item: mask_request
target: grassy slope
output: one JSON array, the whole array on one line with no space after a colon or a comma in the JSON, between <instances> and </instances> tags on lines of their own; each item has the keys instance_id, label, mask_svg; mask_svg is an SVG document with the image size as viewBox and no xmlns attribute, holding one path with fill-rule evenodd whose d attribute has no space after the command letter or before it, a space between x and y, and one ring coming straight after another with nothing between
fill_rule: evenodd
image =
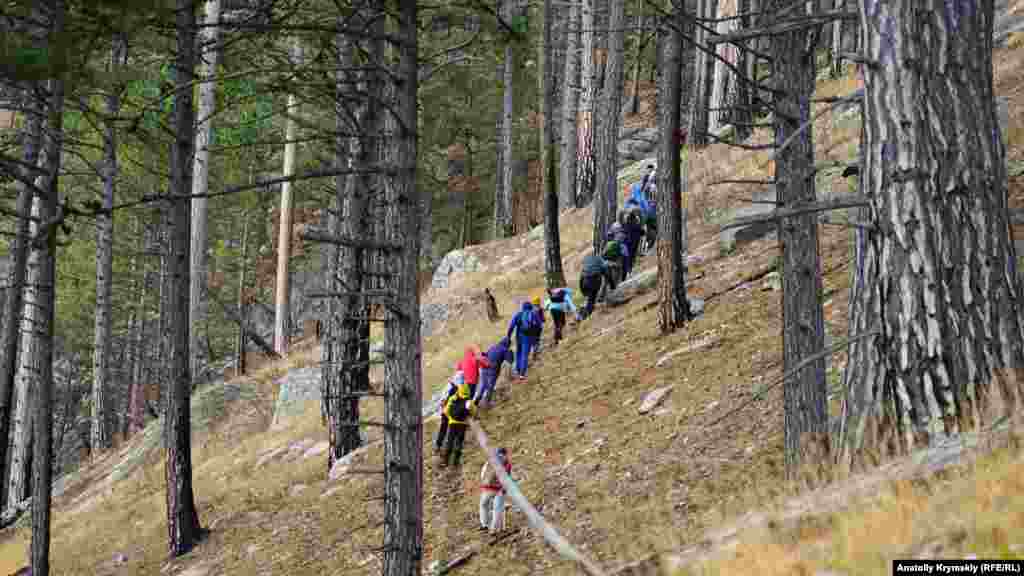
<instances>
[{"instance_id":1,"label":"grassy slope","mask_svg":"<svg viewBox=\"0 0 1024 576\"><path fill-rule=\"evenodd\" d=\"M690 246L706 260L692 269L691 295L710 297L705 315L671 337L657 338L653 294L641 296L619 309L602 309L584 324L569 328L567 340L557 349L549 348L528 382L510 385L506 401L482 419L493 440L509 448L524 493L575 543L606 565L613 565L656 551L699 541L704 531L732 515L781 494L781 393L777 390L713 426L779 372L779 293L752 286L725 291L773 264L775 243L761 240L727 256L719 254L715 236L718 214L741 199L745 190L705 186L716 178L764 175L767 157L713 146L691 160ZM281 429L268 429L273 380L285 367L269 365L244 382L256 399L232 405L230 417L213 429L196 432L194 454L196 494L203 524L212 528L212 536L190 555L167 565L161 453L151 450L143 465L123 479L106 485L101 480L136 441L85 470L81 486L74 486L56 503L53 551L57 574L180 574L189 567L208 567L211 574L376 574L380 565L370 549L381 544L380 515L380 476L352 474L337 482L326 482L323 456L255 466L262 453L297 440L326 438L316 405ZM940 519L960 519L953 542L984 555L998 545L1008 550L1007 526L1021 525L1019 460L1005 458L983 464L975 476L923 491L904 489L883 505L833 519L830 525L783 536L752 535L735 564L706 566L710 573L750 572L755 555L759 572L794 573L834 562L864 572L869 566L888 571L882 560L916 545L921 535L907 528L911 520L930 513L936 531L945 525ZM516 238L472 249L500 273L474 273L439 297L461 303L461 316L424 344L424 387L439 388L465 343L490 344L504 329L484 320L481 306L467 302L484 284L493 287L507 320L518 298L542 283L541 242ZM475 527L479 449L469 447L461 477L440 476L431 457L426 462L425 499L427 563L447 537L460 549L481 541ZM468 570L500 574L574 573L525 530L473 560ZM847 230L826 226L821 242L828 299L825 313L835 336L844 334L850 246ZM998 93L1011 98L1011 143L1021 142L1021 49L998 54ZM563 216L563 254L572 284L589 240L589 210ZM821 157L845 159L852 153L855 124L822 122L815 135ZM0 573L10 573L23 563L28 531L8 532L0 544ZM662 385L675 385L660 414L639 416L635 408L644 392ZM807 541L821 541L823 532L834 536L823 559L796 555ZM655 367L660 355L704 338L713 344ZM368 469L383 461L379 445L366 451L354 467ZM848 92L850 80L822 84L820 95ZM292 365L316 360L314 348L292 359ZM523 515L512 512L508 524L523 527ZM1011 146L1011 163L1024 161L1021 151ZM1014 182L1014 204L1021 205L1021 187ZM436 430L436 418L425 425L428 439ZM368 401L366 411L372 418L381 408ZM119 552L128 557L120 566L110 560ZM822 180L819 185L846 185Z\"/></svg>"}]
</instances>

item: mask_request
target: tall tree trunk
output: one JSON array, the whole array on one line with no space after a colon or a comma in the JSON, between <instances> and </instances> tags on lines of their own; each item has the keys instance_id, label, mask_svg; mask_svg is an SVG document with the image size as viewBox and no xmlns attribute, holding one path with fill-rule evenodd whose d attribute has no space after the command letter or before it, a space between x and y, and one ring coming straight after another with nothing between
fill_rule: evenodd
<instances>
[{"instance_id":1,"label":"tall tree trunk","mask_svg":"<svg viewBox=\"0 0 1024 576\"><path fill-rule=\"evenodd\" d=\"M597 168L595 193L598 200L595 204L593 240L594 250L600 252L605 233L616 217L618 192L617 186L618 144L623 86L624 32L624 7L622 2L614 1L610 3L608 37L607 76L600 103L600 112L595 123Z\"/></svg>"},{"instance_id":2,"label":"tall tree trunk","mask_svg":"<svg viewBox=\"0 0 1024 576\"><path fill-rule=\"evenodd\" d=\"M739 79L735 78L735 73L726 66L725 61L736 66L738 58L738 48L733 42L715 45L714 52L719 57L713 59L710 83L711 95L708 105L711 109L709 113L708 130L713 133L718 133L731 122L730 94L735 84ZM738 28L739 20L734 19L737 13L737 0L718 0L715 15L716 23L714 27L716 34L723 35L734 31Z\"/></svg>"},{"instance_id":3,"label":"tall tree trunk","mask_svg":"<svg viewBox=\"0 0 1024 576\"><path fill-rule=\"evenodd\" d=\"M562 210L574 207L576 198L577 158L578 141L576 134L578 115L577 106L580 96L580 47L578 39L580 26L579 3L573 2L568 7L568 19L564 26L566 38L566 48L564 76L563 83L561 125L561 146L559 184L559 203Z\"/></svg>"},{"instance_id":4,"label":"tall tree trunk","mask_svg":"<svg viewBox=\"0 0 1024 576\"><path fill-rule=\"evenodd\" d=\"M51 224L36 241L38 265L36 295L37 309L34 342L36 346L31 355L32 368L30 372L34 377L35 404L33 454L31 568L34 575L45 576L49 574L51 502L53 410L53 348L56 281L55 267L57 226ZM46 172L42 179L39 217L46 223L58 216L58 175L60 171L62 144L62 118L64 98L64 81L58 78L48 82L49 97L43 165ZM51 13L51 32L55 38L61 37L64 29L64 0L52 0L48 2Z\"/></svg>"},{"instance_id":5,"label":"tall tree trunk","mask_svg":"<svg viewBox=\"0 0 1024 576\"><path fill-rule=\"evenodd\" d=\"M96 265L96 300L93 357L93 376L91 418L91 454L94 458L109 445L108 411L110 403L106 397L111 385L110 371L112 303L111 299L113 250L113 217L112 210L118 173L116 133L113 119L119 114L120 106L119 87L113 86L106 97L109 117L106 122L104 138L105 162L102 206L106 212L97 216ZM113 41L110 59L110 71L115 72L123 65L127 49L126 38L121 34L117 34Z\"/></svg>"},{"instance_id":6,"label":"tall tree trunk","mask_svg":"<svg viewBox=\"0 0 1024 576\"><path fill-rule=\"evenodd\" d=\"M397 75L401 82L395 88L394 114L387 115L387 134L394 134L390 149L390 162L398 171L386 188L388 213L386 235L389 242L402 246L402 250L390 253L388 268L397 275L391 284L397 289L394 298L401 308L400 315L391 310L386 312L385 337L386 358L385 371L387 401L385 407L385 494L384 576L420 575L423 550L423 467L422 387L419 297L416 262L420 235L409 232L417 230L415 207L417 203L416 173L417 79L417 0L401 0L398 20L400 44Z\"/></svg>"},{"instance_id":7,"label":"tall tree trunk","mask_svg":"<svg viewBox=\"0 0 1024 576\"><path fill-rule=\"evenodd\" d=\"M119 408L119 431L123 439L127 439L131 435L132 399L136 380L135 376L141 363L139 345L141 343L140 330L143 300L138 306L128 305L130 309L127 330L123 347L125 358L123 373L120 378L123 383L124 388L118 400ZM139 255L138 251L133 251L129 261L129 272L131 292L133 296L138 295L143 298L145 293L139 269ZM140 243L145 251L145 242L143 234L141 217L134 217L132 235L134 242Z\"/></svg>"},{"instance_id":8,"label":"tall tree trunk","mask_svg":"<svg viewBox=\"0 0 1024 576\"><path fill-rule=\"evenodd\" d=\"M12 409L19 363L19 351L23 344L22 331L24 294L30 289L26 285L26 271L29 252L28 241L30 230L30 214L34 212L33 191L24 181L18 184L18 193L15 210L19 216L15 223L15 235L11 243L10 281L5 302L4 323L2 327L2 343L0 347L0 434L0 497L6 493L8 474L8 450L12 416ZM29 84L23 91L24 103L27 111L23 133L24 150L22 159L25 166L36 166L42 135L43 117L39 108L34 84ZM23 169L20 177L25 181L31 181L33 174L29 169ZM6 498L0 498L0 503L6 502Z\"/></svg>"},{"instance_id":9,"label":"tall tree trunk","mask_svg":"<svg viewBox=\"0 0 1024 576\"><path fill-rule=\"evenodd\" d=\"M540 76L541 121L540 140L542 164L542 186L544 201L545 276L548 289L566 285L562 264L559 228L559 203L554 148L552 143L554 130L553 120L554 104L554 57L552 28L554 23L554 12L551 0L544 0L543 41L539 51L539 58L542 64L542 72Z\"/></svg>"},{"instance_id":10,"label":"tall tree trunk","mask_svg":"<svg viewBox=\"0 0 1024 576\"><path fill-rule=\"evenodd\" d=\"M199 97L194 162L192 168L192 191L191 208L192 230L190 253L191 263L189 301L189 307L193 328L190 333L191 374L194 379L200 372L203 340L210 337L197 328L206 324L206 292L209 288L207 272L208 230L207 214L210 152L209 148L213 134L213 116L216 110L216 82L212 79L216 74L220 54L219 41L220 0L206 0L202 30L199 34L201 48L198 75L202 83L199 87Z\"/></svg>"},{"instance_id":11,"label":"tall tree trunk","mask_svg":"<svg viewBox=\"0 0 1024 576\"><path fill-rule=\"evenodd\" d=\"M137 307L133 314L136 320L133 322L132 345L134 359L131 372L128 406L128 435L133 436L142 430L144 422L145 384L143 367L149 364L146 352L144 335L146 331L147 318L146 297L151 285L151 274L144 258L142 278L138 283L138 302ZM149 251L152 245L148 234L143 231L143 246Z\"/></svg>"},{"instance_id":12,"label":"tall tree trunk","mask_svg":"<svg viewBox=\"0 0 1024 576\"><path fill-rule=\"evenodd\" d=\"M867 453L902 452L976 427L1019 408L1024 391L1018 371L1023 364L1021 288L1013 272L1016 254L1006 210L1005 149L1000 138L994 103L992 61L993 3L979 0L951 4L935 0L886 4L860 1L865 57L878 64L865 71L865 156L861 176L873 227L866 230L861 302L850 325L855 334L879 330L881 335L853 344L846 379L847 393L840 463L846 468L859 463Z\"/></svg>"},{"instance_id":13,"label":"tall tree trunk","mask_svg":"<svg viewBox=\"0 0 1024 576\"><path fill-rule=\"evenodd\" d=\"M249 233L249 219L247 211L243 215L243 230L241 242L241 250L238 277L238 289L237 308L239 312L239 316L242 321L239 325L238 339L236 345L236 374L241 375L246 374L246 331L248 320L248 313L245 296L247 256ZM326 266L325 271L330 270Z\"/></svg>"},{"instance_id":14,"label":"tall tree trunk","mask_svg":"<svg viewBox=\"0 0 1024 576\"><path fill-rule=\"evenodd\" d=\"M171 377L168 388L165 418L166 468L166 508L170 556L175 557L187 553L201 538L201 529L194 499L192 477L190 404L191 382L190 374L189 331L191 323L189 318L190 224L189 196L191 192L192 156L194 140L194 121L192 85L194 80L196 57L196 19L192 0L178 0L176 6L177 52L173 75L175 90L173 113L175 138L171 152L171 201L173 205L172 219L169 295L168 300L176 311L169 327Z\"/></svg>"},{"instance_id":15,"label":"tall tree trunk","mask_svg":"<svg viewBox=\"0 0 1024 576\"><path fill-rule=\"evenodd\" d=\"M631 99L628 108L628 114L635 115L639 113L640 105L639 94L640 84L641 66L643 59L644 35L644 0L637 0L638 9L637 16L637 29L635 33L635 45L636 47L632 81Z\"/></svg>"},{"instance_id":16,"label":"tall tree trunk","mask_svg":"<svg viewBox=\"0 0 1024 576\"><path fill-rule=\"evenodd\" d=\"M595 40L594 35L596 0L582 0L581 31L580 31L582 59L580 77L581 87L579 95L579 107L577 127L577 149L576 206L582 206L590 202L594 195L595 189L594 128L594 107L599 86L596 74L597 70L594 57Z\"/></svg>"},{"instance_id":17,"label":"tall tree trunk","mask_svg":"<svg viewBox=\"0 0 1024 576\"><path fill-rule=\"evenodd\" d=\"M510 38L505 48L505 61L503 73L503 94L501 136L501 151L502 157L500 178L502 183L498 188L501 195L496 199L495 208L495 237L500 238L510 236L514 233L513 222L513 122L514 104L513 100L515 60L516 51ZM514 0L506 0L506 14L512 14L513 10L511 5Z\"/></svg>"},{"instance_id":18,"label":"tall tree trunk","mask_svg":"<svg viewBox=\"0 0 1024 576\"><path fill-rule=\"evenodd\" d=\"M696 62L697 74L694 84L695 90L692 97L690 121L688 132L688 141L692 147L702 147L708 144L709 112L713 71L715 61L703 50L697 49L696 54ZM698 19L710 20L716 12L718 0L698 0ZM705 46L708 33L701 27L696 27L695 40L697 45Z\"/></svg>"},{"instance_id":19,"label":"tall tree trunk","mask_svg":"<svg viewBox=\"0 0 1024 576\"><path fill-rule=\"evenodd\" d=\"M657 186L658 226L659 233L657 244L659 307L658 321L660 330L665 335L686 322L690 314L685 281L685 219L681 205L680 174L680 118L681 114L679 101L681 97L683 40L682 35L687 19L684 6L676 6L673 26L667 26L658 32L662 35L660 45L663 51L661 75L659 85L659 144L658 151L659 181Z\"/></svg>"},{"instance_id":20,"label":"tall tree trunk","mask_svg":"<svg viewBox=\"0 0 1024 576\"><path fill-rule=\"evenodd\" d=\"M779 238L782 243L783 370L789 371L809 357L821 352L824 345L824 329L821 297L822 289L819 255L817 217L813 213L782 220L779 225ZM774 105L774 128L776 145L783 145L810 117L810 102L815 86L815 55L813 35L805 30L772 36L776 101ZM809 364L784 384L785 424L785 454L787 473L791 474L818 449L827 450L828 413L825 375L827 362L822 358ZM783 149L775 151L775 183L778 203L784 207L793 208L816 201L812 130L804 130Z\"/></svg>"},{"instance_id":21,"label":"tall tree trunk","mask_svg":"<svg viewBox=\"0 0 1024 576\"><path fill-rule=\"evenodd\" d=\"M275 297L274 349L281 357L287 354L290 337L290 266L293 199L291 181L282 182L281 195ZM284 155L283 177L288 178L293 176L296 151L297 124L294 116L298 114L298 99L292 91L288 97L286 129L286 139ZM292 60L297 67L302 60L302 49L299 39L293 39Z\"/></svg>"}]
</instances>

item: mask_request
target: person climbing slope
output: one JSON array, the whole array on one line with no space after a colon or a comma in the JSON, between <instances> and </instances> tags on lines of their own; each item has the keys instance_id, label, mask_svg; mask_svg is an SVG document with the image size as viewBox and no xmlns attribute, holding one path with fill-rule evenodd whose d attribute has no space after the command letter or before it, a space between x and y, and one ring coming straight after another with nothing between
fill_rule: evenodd
<instances>
[{"instance_id":1,"label":"person climbing slope","mask_svg":"<svg viewBox=\"0 0 1024 576\"><path fill-rule=\"evenodd\" d=\"M494 392L501 368L505 362L513 362L510 338L503 338L497 343L489 348L486 354L488 365L481 368L480 375L481 382L473 401L479 406L485 402L489 405L493 404Z\"/></svg>"},{"instance_id":2,"label":"person climbing slope","mask_svg":"<svg viewBox=\"0 0 1024 576\"><path fill-rule=\"evenodd\" d=\"M487 359L480 354L478 346L466 346L463 359L458 364L457 369L463 373L465 382L469 387L471 396L475 396L479 379L479 372L481 367L487 365Z\"/></svg>"},{"instance_id":3,"label":"person climbing slope","mask_svg":"<svg viewBox=\"0 0 1024 576\"><path fill-rule=\"evenodd\" d=\"M448 421L444 414L444 410L449 400L456 395L458 390L464 383L464 376L461 370L457 370L453 376L449 378L445 395L441 403L440 425L435 442L435 452L440 453L444 445L448 429Z\"/></svg>"},{"instance_id":4,"label":"person climbing slope","mask_svg":"<svg viewBox=\"0 0 1024 576\"><path fill-rule=\"evenodd\" d=\"M606 235L606 241L601 256L606 262L616 283L625 278L630 256L628 249L627 238L625 231L620 223L617 221L612 223Z\"/></svg>"},{"instance_id":5,"label":"person climbing slope","mask_svg":"<svg viewBox=\"0 0 1024 576\"><path fill-rule=\"evenodd\" d=\"M533 314L536 316L535 321L539 323L539 329L536 330L531 350L533 360L539 358L542 346L542 336L546 321L544 310L542 306L542 298L539 296L530 301L533 305Z\"/></svg>"},{"instance_id":6,"label":"person climbing slope","mask_svg":"<svg viewBox=\"0 0 1024 576\"><path fill-rule=\"evenodd\" d=\"M630 270L638 257L641 241L644 235L644 228L643 224L644 218L644 211L635 199L631 198L626 203L623 212L623 220L622 225L626 235L626 241L629 253L632 254Z\"/></svg>"},{"instance_id":7,"label":"person climbing slope","mask_svg":"<svg viewBox=\"0 0 1024 576\"><path fill-rule=\"evenodd\" d=\"M497 472L491 465L489 460L485 460L480 474L481 486L481 494L479 510L480 531L489 531L492 536L504 529L504 514L505 508L504 499L506 492L500 483ZM507 474L511 475L511 463L505 448L500 446L495 454Z\"/></svg>"},{"instance_id":8,"label":"person climbing slope","mask_svg":"<svg viewBox=\"0 0 1024 576\"><path fill-rule=\"evenodd\" d=\"M528 301L523 303L521 309L513 317L510 323L506 337L511 339L514 332L516 337L515 364L515 373L519 379L525 380L528 367L529 355L536 335L540 330L540 326L537 320L537 316L533 314L533 304Z\"/></svg>"},{"instance_id":9,"label":"person climbing slope","mask_svg":"<svg viewBox=\"0 0 1024 576\"><path fill-rule=\"evenodd\" d=\"M591 253L583 260L579 282L581 294L586 298L580 319L586 319L593 311L596 300L606 280L611 290L616 287L616 282L609 264L599 254Z\"/></svg>"},{"instance_id":10,"label":"person climbing slope","mask_svg":"<svg viewBox=\"0 0 1024 576\"><path fill-rule=\"evenodd\" d=\"M441 455L440 468L450 465L458 467L460 465L466 431L468 427L468 421L475 411L475 406L470 396L468 385L464 384L458 388L457 393L447 401L444 410L444 415L447 419L448 424L447 439L445 450Z\"/></svg>"},{"instance_id":11,"label":"person climbing slope","mask_svg":"<svg viewBox=\"0 0 1024 576\"><path fill-rule=\"evenodd\" d=\"M557 346L563 337L563 332L566 321L566 311L573 312L577 321L582 319L572 300L572 290L566 287L548 290L548 296L545 304L545 308L550 311L554 326L554 342Z\"/></svg>"}]
</instances>

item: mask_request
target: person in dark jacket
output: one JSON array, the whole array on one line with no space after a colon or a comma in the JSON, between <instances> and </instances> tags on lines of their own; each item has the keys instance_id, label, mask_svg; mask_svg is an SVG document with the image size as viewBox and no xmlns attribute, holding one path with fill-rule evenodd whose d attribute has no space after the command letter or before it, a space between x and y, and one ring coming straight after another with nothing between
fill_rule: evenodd
<instances>
[{"instance_id":1,"label":"person in dark jacket","mask_svg":"<svg viewBox=\"0 0 1024 576\"><path fill-rule=\"evenodd\" d=\"M627 277L632 270L632 266L639 254L640 243L644 235L643 210L635 200L631 198L625 205L624 209L623 228L626 234L626 241L629 252L632 256L629 268L626 272Z\"/></svg>"},{"instance_id":2,"label":"person in dark jacket","mask_svg":"<svg viewBox=\"0 0 1024 576\"><path fill-rule=\"evenodd\" d=\"M511 339L514 332L516 337L515 366L516 375L520 380L525 380L528 367L530 351L539 332L530 326L535 326L532 320L534 313L534 308L532 303L528 301L522 304L521 310L514 315L510 323L506 337Z\"/></svg>"},{"instance_id":3,"label":"person in dark jacket","mask_svg":"<svg viewBox=\"0 0 1024 576\"><path fill-rule=\"evenodd\" d=\"M493 402L494 391L501 368L505 362L511 363L513 359L510 339L506 337L488 349L485 355L489 366L481 368L480 375L481 383L474 400L478 406L485 402L489 405Z\"/></svg>"},{"instance_id":4,"label":"person in dark jacket","mask_svg":"<svg viewBox=\"0 0 1024 576\"><path fill-rule=\"evenodd\" d=\"M447 440L445 450L441 456L440 466L445 467L449 465L459 467L463 449L465 434L469 424L469 418L474 415L475 407L470 395L468 385L464 384L458 388L457 394L448 400L444 408L443 414L447 418L448 426Z\"/></svg>"},{"instance_id":5,"label":"person in dark jacket","mask_svg":"<svg viewBox=\"0 0 1024 576\"><path fill-rule=\"evenodd\" d=\"M435 452L440 453L447 437L448 425L448 421L443 412L449 400L456 395L459 388L464 385L464 375L460 369L447 381L447 386L446 393L441 403L440 425L435 442Z\"/></svg>"},{"instance_id":6,"label":"person in dark jacket","mask_svg":"<svg viewBox=\"0 0 1024 576\"><path fill-rule=\"evenodd\" d=\"M616 282L607 262L595 253L591 253L583 260L580 278L580 291L586 300L580 315L582 320L586 318L593 312L594 305L604 283L606 281L611 289L615 288Z\"/></svg>"}]
</instances>

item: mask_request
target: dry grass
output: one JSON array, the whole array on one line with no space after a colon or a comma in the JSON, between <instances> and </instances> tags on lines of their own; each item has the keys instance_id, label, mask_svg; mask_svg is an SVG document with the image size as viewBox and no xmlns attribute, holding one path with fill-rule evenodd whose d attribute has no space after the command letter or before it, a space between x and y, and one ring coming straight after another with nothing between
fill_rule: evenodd
<instances>
[{"instance_id":1,"label":"dry grass","mask_svg":"<svg viewBox=\"0 0 1024 576\"><path fill-rule=\"evenodd\" d=\"M757 241L727 256L718 254L713 216L751 191L735 186L709 187L718 178L767 178L767 156L714 145L691 158L689 246L705 260L691 267L691 295L709 298L705 315L670 336L657 335L653 293L615 309L604 308L583 324L571 326L561 346L548 347L526 383L505 384L506 400L481 418L493 440L509 448L523 493L575 543L606 566L700 541L707 528L793 491L781 479L781 393L776 390L724 420L780 371L780 294L756 283L734 288L775 261L776 243ZM143 465L104 489L102 480L140 439L82 470L83 481L55 503L53 551L55 574L176 574L200 564L215 574L375 574L380 567L370 549L381 544L381 502L367 500L381 494L381 476L353 475L327 482L323 456L255 465L267 451L301 440L325 440L316 403L278 429L268 427L276 380L288 368L316 363L318 348L298 346L287 362L258 366L244 384L253 390L252 399L231 405L228 418L210 430L194 431L195 492L203 526L212 528L211 537L183 559L166 561L162 451L150 450ZM818 565L861 574L920 543L942 538L979 556L1012 551L1014 527L1021 527L1021 462L1015 452L985 461L965 477L911 489L898 488L878 505L805 524L789 534L751 534L736 556L701 568L702 573L805 573ZM424 343L424 395L441 386L468 343L484 347L499 339L519 301L542 286L542 240L518 237L468 249L490 270L457 278L445 293L427 293L424 300L450 302L454 316ZM474 525L480 452L469 445L462 471L440 475L432 457L425 462L426 561L434 560L447 535L458 550L481 542ZM576 573L527 532L521 514L511 511L508 524L525 530L472 560L471 571L506 575ZM821 236L828 328L835 337L845 333L850 232L829 226ZM564 265L571 286L591 242L590 209L564 214L561 224ZM1011 142L1020 142L1021 50L997 61L997 91L1011 98ZM820 157L849 158L855 145L855 126L825 122L814 130ZM29 532L21 528L0 541L0 574L22 566ZM645 392L660 386L674 386L661 408L641 417L635 409ZM474 299L486 285L495 293L503 318L492 324ZM354 467L368 470L383 462L380 444L363 452ZM712 344L656 366L661 356L701 340ZM844 94L852 90L852 79L822 84L818 95ZM363 407L366 418L378 419L382 405L369 401ZM426 423L425 442L431 442L437 420ZM128 556L124 566L110 563L117 552ZM1024 193L1015 189L1013 205L1024 202ZM843 367L842 355L832 362L833 371ZM1011 160L1020 158L1020 148L1011 149ZM818 185L844 185L822 179ZM655 265L649 256L640 268Z\"/></svg>"}]
</instances>

